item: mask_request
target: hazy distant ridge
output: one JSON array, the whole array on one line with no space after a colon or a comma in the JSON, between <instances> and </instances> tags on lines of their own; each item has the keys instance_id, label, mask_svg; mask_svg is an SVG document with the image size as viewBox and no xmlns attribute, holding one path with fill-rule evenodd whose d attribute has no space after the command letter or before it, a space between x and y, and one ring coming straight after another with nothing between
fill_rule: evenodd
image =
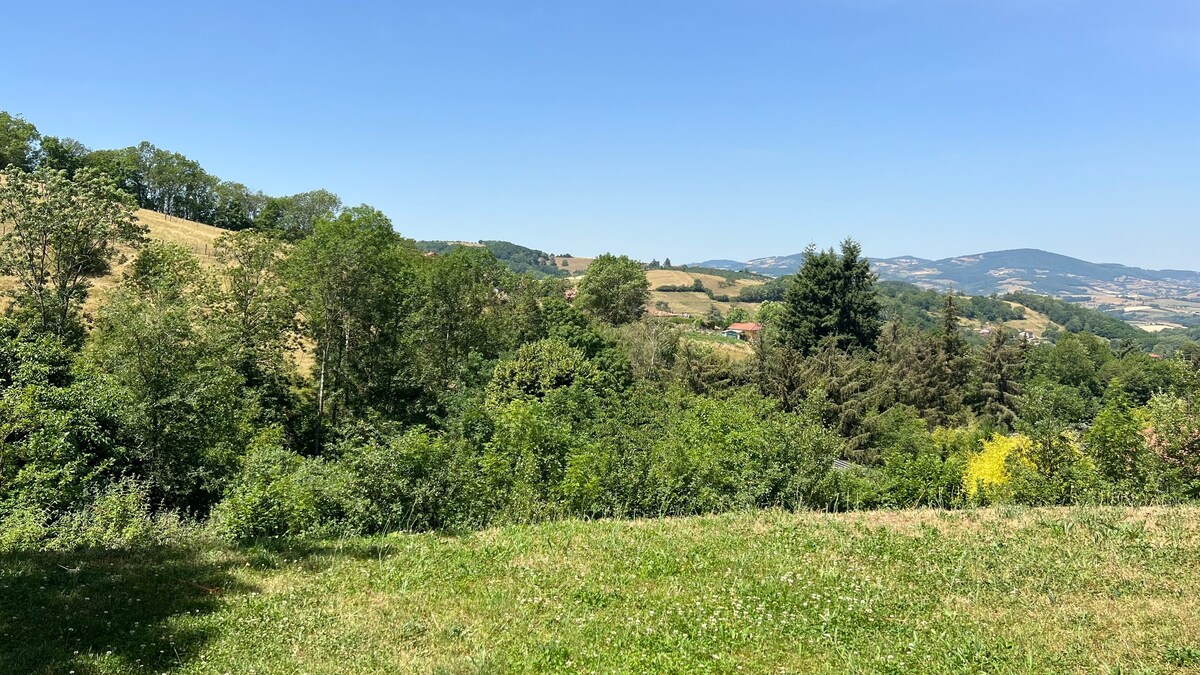
<instances>
[{"instance_id":1,"label":"hazy distant ridge","mask_svg":"<svg viewBox=\"0 0 1200 675\"><path fill-rule=\"evenodd\" d=\"M1200 272L1185 270L1152 270L1112 263L1095 263L1042 250L1026 248L991 252L934 260L905 256L872 260L873 266L882 279L908 281L925 287L945 289L952 288L968 294L986 294L1022 290L1051 295L1098 295L1102 294L1165 295L1183 295L1200 290ZM699 266L736 270L744 269L766 275L779 276L794 273L802 263L802 253L786 256L758 258L744 262L729 260L712 260L695 264Z\"/></svg>"}]
</instances>

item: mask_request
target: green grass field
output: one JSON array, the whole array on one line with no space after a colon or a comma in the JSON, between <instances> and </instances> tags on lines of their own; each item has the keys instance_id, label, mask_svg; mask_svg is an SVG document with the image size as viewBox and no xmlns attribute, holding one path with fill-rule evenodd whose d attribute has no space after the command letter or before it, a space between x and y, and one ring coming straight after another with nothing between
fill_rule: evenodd
<instances>
[{"instance_id":1,"label":"green grass field","mask_svg":"<svg viewBox=\"0 0 1200 675\"><path fill-rule=\"evenodd\" d=\"M577 672L1109 672L1186 672L1200 667L1200 508L1115 509L1069 508L878 512L838 515L767 512L669 520L568 522L495 529L464 535L422 534L237 548L198 538L190 544L136 552L9 554L0 560L0 672L110 673L125 672Z\"/></svg>"}]
</instances>

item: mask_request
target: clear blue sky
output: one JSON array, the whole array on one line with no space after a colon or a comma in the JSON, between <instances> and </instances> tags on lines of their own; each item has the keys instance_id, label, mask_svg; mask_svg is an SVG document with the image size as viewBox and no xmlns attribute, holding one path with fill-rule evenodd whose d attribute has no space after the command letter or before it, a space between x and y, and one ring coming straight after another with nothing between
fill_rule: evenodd
<instances>
[{"instance_id":1,"label":"clear blue sky","mask_svg":"<svg viewBox=\"0 0 1200 675\"><path fill-rule=\"evenodd\" d=\"M214 174L278 195L323 187L384 210L403 234L416 238L503 239L576 255L613 251L680 262L719 257L739 259L796 252L812 241L825 247L850 234L875 258L903 254L938 257L1004 248L1036 247L1095 260L1159 267L1200 268L1200 1L1104 0L571 1L491 2L179 3L21 2L6 7L0 78L0 109L22 114L47 134L72 136L95 148L127 146L145 140L192 157Z\"/></svg>"}]
</instances>

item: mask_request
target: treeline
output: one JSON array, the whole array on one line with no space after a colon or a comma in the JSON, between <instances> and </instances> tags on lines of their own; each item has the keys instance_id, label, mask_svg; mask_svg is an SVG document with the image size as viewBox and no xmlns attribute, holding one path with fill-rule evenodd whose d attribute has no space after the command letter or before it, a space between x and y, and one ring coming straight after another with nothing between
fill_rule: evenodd
<instances>
[{"instance_id":1,"label":"treeline","mask_svg":"<svg viewBox=\"0 0 1200 675\"><path fill-rule=\"evenodd\" d=\"M484 240L477 243L487 249L510 269L518 273L528 273L537 276L567 277L571 275L569 268L565 269L558 267L555 256L545 252L505 241L493 240ZM446 241L419 241L415 243L420 250L441 255L462 244Z\"/></svg>"},{"instance_id":2,"label":"treeline","mask_svg":"<svg viewBox=\"0 0 1200 675\"><path fill-rule=\"evenodd\" d=\"M1029 344L1000 329L982 346L967 341L958 300L944 295L930 331L887 317L878 281L852 240L836 251L810 250L781 298L756 317L766 325L751 357L734 361L667 322L643 316L649 288L642 264L622 256L598 256L572 294L569 280L516 274L484 247L458 247L427 257L379 212L364 205L315 218L311 233L293 243L252 229L229 233L216 245L218 265L204 266L187 249L145 240L131 217L134 204L107 176L83 169L71 180L54 171L27 173L13 167L0 182L0 219L11 225L0 246L0 266L17 280L0 328L0 549L121 545L158 538L178 527L205 526L234 539L473 527L556 518L679 515L762 507L835 509L925 505L952 507L998 502L1057 504L1082 502L1159 503L1200 498L1200 349L1190 342L1168 359L1088 334L1062 335L1056 343ZM88 279L115 259L117 241L139 248L120 284L85 324ZM47 243L45 258L28 254Z\"/></svg>"},{"instance_id":3,"label":"treeline","mask_svg":"<svg viewBox=\"0 0 1200 675\"><path fill-rule=\"evenodd\" d=\"M1025 293L1009 293L1002 298L1019 303L1046 316L1072 333L1088 332L1109 339L1130 339L1137 340L1145 337L1145 332L1121 320L1091 309L1066 302L1056 298Z\"/></svg>"},{"instance_id":4,"label":"treeline","mask_svg":"<svg viewBox=\"0 0 1200 675\"><path fill-rule=\"evenodd\" d=\"M33 124L0 110L0 170L11 165L29 172L39 168L65 172L69 178L84 169L92 169L112 177L119 188L131 196L139 207L229 230L248 229L277 230L293 241L309 233L316 218L336 215L342 206L336 195L320 190L281 197L271 197L237 182L223 180L206 171L199 163L179 153L159 148L146 141L126 148L93 150L75 139L42 135Z\"/></svg>"},{"instance_id":5,"label":"treeline","mask_svg":"<svg viewBox=\"0 0 1200 675\"><path fill-rule=\"evenodd\" d=\"M705 286L701 279L697 278L690 284L674 285L670 284L657 286L655 290L661 292L697 292L702 293L712 300L718 302L731 302L731 297L727 294L718 294L713 290Z\"/></svg>"}]
</instances>

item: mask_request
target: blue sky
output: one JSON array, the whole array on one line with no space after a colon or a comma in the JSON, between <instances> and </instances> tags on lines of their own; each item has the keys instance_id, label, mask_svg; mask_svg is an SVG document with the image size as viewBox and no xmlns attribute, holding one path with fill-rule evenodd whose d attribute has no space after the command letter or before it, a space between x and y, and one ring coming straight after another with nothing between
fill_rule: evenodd
<instances>
[{"instance_id":1,"label":"blue sky","mask_svg":"<svg viewBox=\"0 0 1200 675\"><path fill-rule=\"evenodd\" d=\"M19 3L6 8L5 57L0 60L0 109L24 115L46 134L72 136L95 148L127 146L145 140L192 157L216 175L277 195L323 187L386 211L400 232L415 238L506 239L552 251L582 255L610 251L682 261L787 254L854 235L875 258L903 254L938 257L1004 248L1036 247L1089 259L1155 267L1200 268L1200 2L1100 0L584 1L492 2L289 3Z\"/></svg>"}]
</instances>

